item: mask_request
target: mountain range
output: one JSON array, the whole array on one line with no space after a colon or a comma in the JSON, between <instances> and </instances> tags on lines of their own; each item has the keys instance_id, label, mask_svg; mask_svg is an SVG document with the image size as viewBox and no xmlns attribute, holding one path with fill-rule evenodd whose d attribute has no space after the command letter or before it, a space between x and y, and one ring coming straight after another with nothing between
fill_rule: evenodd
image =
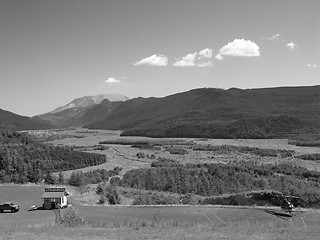
<instances>
[{"instance_id":1,"label":"mountain range","mask_svg":"<svg viewBox=\"0 0 320 240\"><path fill-rule=\"evenodd\" d=\"M86 96L79 98L77 98L65 105L57 108L50 112L32 117L21 116L5 110L0 109L0 128L11 128L15 130L47 129L53 128L76 127L102 119L112 112L111 111L121 103L129 99L122 95L116 93L114 94L103 94L92 96Z\"/></svg>"},{"instance_id":2,"label":"mountain range","mask_svg":"<svg viewBox=\"0 0 320 240\"><path fill-rule=\"evenodd\" d=\"M117 93L113 93L115 94L103 94L91 96L86 96L79 98L74 99L73 101L63 106L57 108L50 112L48 113L53 114L59 112L61 112L65 110L70 109L85 108L90 107L94 105L100 104L102 101L106 99L112 102L123 101L125 101L129 99L129 98L126 97Z\"/></svg>"},{"instance_id":3,"label":"mountain range","mask_svg":"<svg viewBox=\"0 0 320 240\"><path fill-rule=\"evenodd\" d=\"M129 135L159 137L199 137L222 138L269 138L280 137L298 132L315 131L319 130L320 116L320 86L310 86L308 87L286 87L251 89L244 89L232 88L227 90L212 88L206 88L196 89L159 98L141 98L129 99L121 95L108 96L104 95L94 96L86 96L73 101L48 113L29 118L20 116L21 121L28 124L22 125L12 120L0 111L0 125L6 118L6 124L16 125L21 129L28 127L36 128L55 127L72 127L83 126L94 129L104 129L123 130L122 135Z\"/></svg>"},{"instance_id":4,"label":"mountain range","mask_svg":"<svg viewBox=\"0 0 320 240\"><path fill-rule=\"evenodd\" d=\"M90 96L86 96L78 98L67 104L63 106L57 108L52 111L45 114L39 115L34 118L38 119L43 120L59 128L64 127L79 127L92 122L100 120L108 116L112 111L115 108L121 103L129 99L129 98L119 94L102 94L100 95Z\"/></svg>"},{"instance_id":5,"label":"mountain range","mask_svg":"<svg viewBox=\"0 0 320 240\"><path fill-rule=\"evenodd\" d=\"M195 89L161 98L137 98L126 101L114 110L111 115L100 121L88 124L88 128L123 130L123 135L132 135L156 137L200 137L223 138L260 138L281 137L286 134L298 131L306 131L310 128L317 130L320 118L320 86L311 86L309 87L287 87L252 89L242 89L232 88L227 90L210 88Z\"/></svg>"},{"instance_id":6,"label":"mountain range","mask_svg":"<svg viewBox=\"0 0 320 240\"><path fill-rule=\"evenodd\" d=\"M1 109L0 110L0 130L3 129L24 130L29 129L27 130L38 129L46 129L51 128L54 126L44 120L39 119L35 119L25 116L18 115L8 111Z\"/></svg>"}]
</instances>

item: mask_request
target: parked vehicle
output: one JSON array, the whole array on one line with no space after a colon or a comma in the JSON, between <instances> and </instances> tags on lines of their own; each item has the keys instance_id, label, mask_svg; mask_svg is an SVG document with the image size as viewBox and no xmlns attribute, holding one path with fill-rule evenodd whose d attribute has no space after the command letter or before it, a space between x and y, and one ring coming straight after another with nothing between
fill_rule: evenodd
<instances>
[{"instance_id":1,"label":"parked vehicle","mask_svg":"<svg viewBox=\"0 0 320 240\"><path fill-rule=\"evenodd\" d=\"M27 210L30 211L34 211L38 209L38 206L37 205L34 205L30 206L31 207Z\"/></svg>"},{"instance_id":2,"label":"parked vehicle","mask_svg":"<svg viewBox=\"0 0 320 240\"><path fill-rule=\"evenodd\" d=\"M5 203L1 205L0 206L0 212L9 211L14 212L18 212L20 208L19 205L17 205L11 202L6 202L8 203Z\"/></svg>"}]
</instances>

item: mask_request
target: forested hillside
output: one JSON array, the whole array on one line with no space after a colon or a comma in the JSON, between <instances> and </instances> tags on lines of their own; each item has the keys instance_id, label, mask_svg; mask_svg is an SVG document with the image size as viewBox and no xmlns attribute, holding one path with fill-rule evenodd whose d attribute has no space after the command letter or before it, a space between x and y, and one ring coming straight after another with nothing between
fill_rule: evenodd
<instances>
[{"instance_id":1,"label":"forested hillside","mask_svg":"<svg viewBox=\"0 0 320 240\"><path fill-rule=\"evenodd\" d=\"M0 133L0 182L13 182L18 183L33 182L35 183L41 181L50 173L81 168L89 166L101 164L106 162L106 158L105 155L81 152L73 150L69 147L59 147L40 143L24 134L6 130L2 130Z\"/></svg>"},{"instance_id":2,"label":"forested hillside","mask_svg":"<svg viewBox=\"0 0 320 240\"><path fill-rule=\"evenodd\" d=\"M313 207L320 207L320 172L310 171L301 167L296 167L288 164L270 165L272 164L258 165L250 162L239 164L230 165L218 164L199 164L175 165L170 162L167 166L160 164L152 164L153 168L149 169L136 169L126 172L121 182L121 186L149 190L165 191L182 194L195 194L204 196L208 196L256 190L271 190L280 192L284 195L288 195L300 197L304 201Z\"/></svg>"},{"instance_id":3,"label":"forested hillside","mask_svg":"<svg viewBox=\"0 0 320 240\"><path fill-rule=\"evenodd\" d=\"M22 116L2 109L0 109L0 129L6 129L8 128L16 130L27 130L42 129L46 129L51 128L54 126L44 120L35 118L31 118L26 116Z\"/></svg>"},{"instance_id":4,"label":"forested hillside","mask_svg":"<svg viewBox=\"0 0 320 240\"><path fill-rule=\"evenodd\" d=\"M320 110L320 85L310 87L295 87L260 89L237 89L233 88L228 90L209 88L196 89L160 98L136 98L125 102L114 109L112 113L103 120L89 124L88 128L123 130L123 135L159 137L197 137L220 138L280 138L298 132L313 132L319 130Z\"/></svg>"},{"instance_id":5,"label":"forested hillside","mask_svg":"<svg viewBox=\"0 0 320 240\"><path fill-rule=\"evenodd\" d=\"M114 109L122 103L122 101L112 101L105 99L98 103L100 104L96 104L90 100L88 103L84 102L83 104L78 104L80 106L73 106L77 104L73 102L63 107L61 107L51 112L33 117L36 119L49 122L56 126L57 128L70 127L77 127L82 126L89 123L101 120L108 116Z\"/></svg>"}]
</instances>

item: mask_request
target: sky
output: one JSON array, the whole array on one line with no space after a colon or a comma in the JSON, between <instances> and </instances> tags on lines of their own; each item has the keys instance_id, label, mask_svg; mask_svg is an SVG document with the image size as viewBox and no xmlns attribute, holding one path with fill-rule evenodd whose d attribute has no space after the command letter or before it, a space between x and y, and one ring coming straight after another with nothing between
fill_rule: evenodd
<instances>
[{"instance_id":1,"label":"sky","mask_svg":"<svg viewBox=\"0 0 320 240\"><path fill-rule=\"evenodd\" d=\"M303 86L320 85L320 0L141 0L0 0L0 108L20 115L31 116L48 112L79 97L107 93L120 93L130 98L139 97L162 97L196 88L209 87L227 89L234 87L245 89L286 86Z\"/></svg>"}]
</instances>

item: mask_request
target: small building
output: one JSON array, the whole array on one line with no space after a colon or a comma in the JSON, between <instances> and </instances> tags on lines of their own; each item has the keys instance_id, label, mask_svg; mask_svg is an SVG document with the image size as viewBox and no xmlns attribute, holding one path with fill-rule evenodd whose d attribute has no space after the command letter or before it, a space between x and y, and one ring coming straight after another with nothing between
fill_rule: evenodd
<instances>
[{"instance_id":1,"label":"small building","mask_svg":"<svg viewBox=\"0 0 320 240\"><path fill-rule=\"evenodd\" d=\"M54 209L59 207L60 206L62 208L67 207L68 203L68 195L70 195L66 192L65 188L45 188L45 191L42 196L42 199L44 199L43 209Z\"/></svg>"}]
</instances>

